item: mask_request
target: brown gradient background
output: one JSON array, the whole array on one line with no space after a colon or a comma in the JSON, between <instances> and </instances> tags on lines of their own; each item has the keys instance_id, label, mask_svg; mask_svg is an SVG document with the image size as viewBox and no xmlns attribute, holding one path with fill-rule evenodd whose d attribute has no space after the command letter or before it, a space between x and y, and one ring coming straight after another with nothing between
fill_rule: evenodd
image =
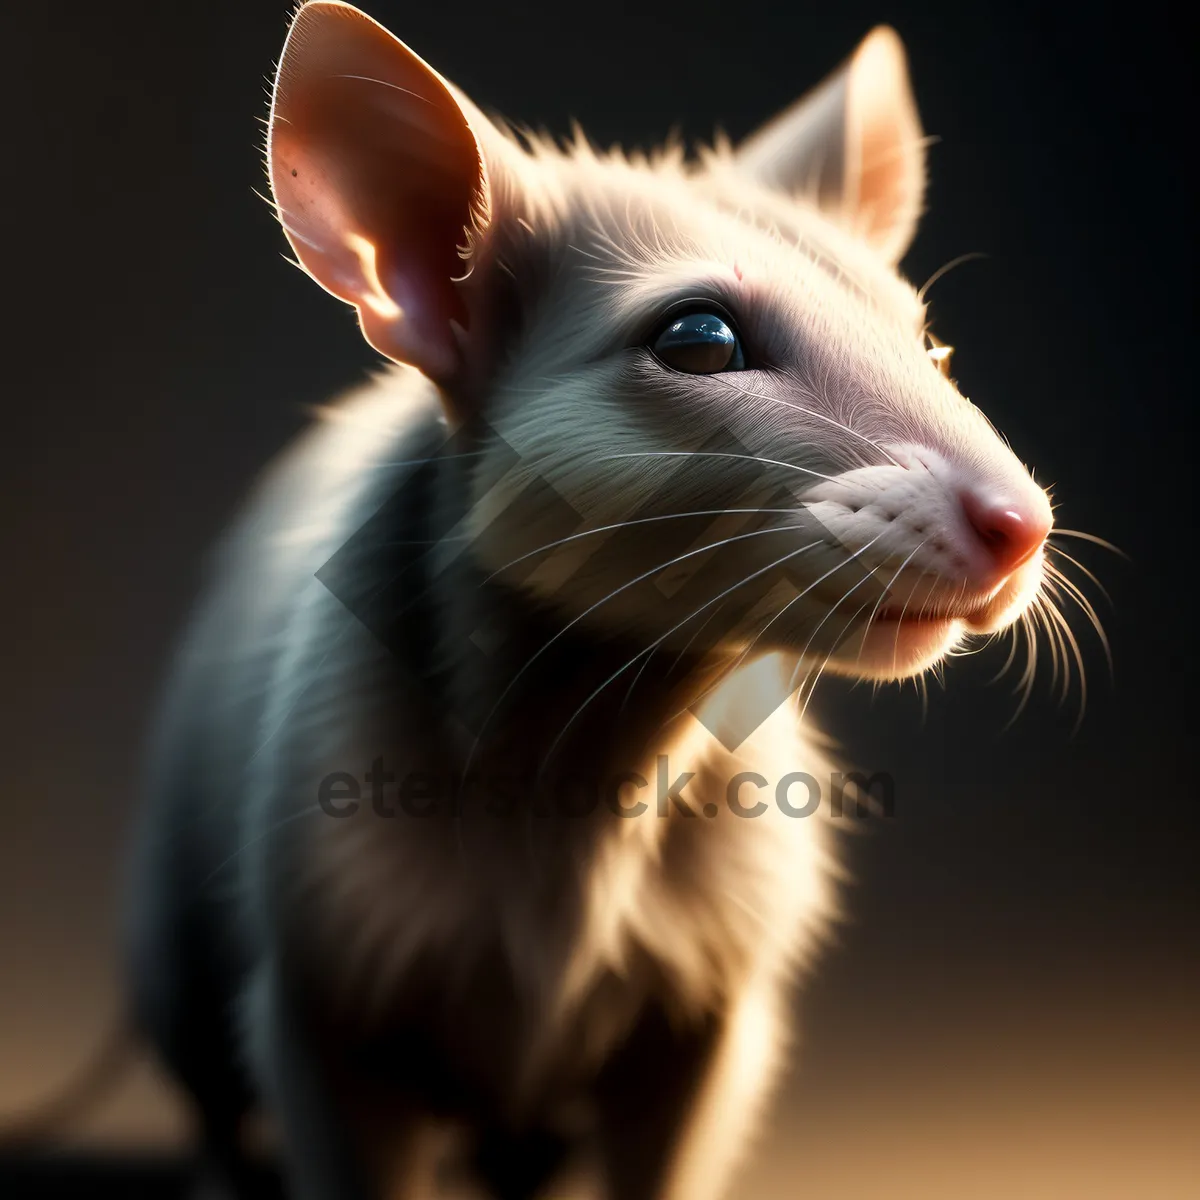
<instances>
[{"instance_id":1,"label":"brown gradient background","mask_svg":"<svg viewBox=\"0 0 1200 1200\"><path fill-rule=\"evenodd\" d=\"M1134 561L1071 545L1109 587L1115 683L1080 619L1090 682L1086 719L1073 736L1079 684L1060 710L1045 679L1014 728L1011 681L989 686L1003 652L955 662L923 711L915 691L827 688L815 701L862 765L895 775L897 814L848 841L850 918L801 1001L802 1053L741 1196L874 1198L1171 1197L1200 1194L1200 863L1194 763L1193 372L1183 373L1193 326L1193 134L1185 129L1185 37L1154 4L1108 19L1100 10L930 3L537 5L408 4L376 0L371 11L483 104L561 132L574 115L598 142L653 143L674 124L701 138L718 123L738 137L832 67L876 20L894 23L910 47L917 97L933 148L928 219L905 266L916 282L964 251L988 253L936 283L931 302L939 336L958 347L955 373L1062 501L1059 520L1118 542ZM89 3L13 4L4 17L2 220L5 682L0 820L0 1110L12 1115L55 1093L95 1048L117 1013L116 902L142 738L165 657L195 589L199 557L262 462L304 421L303 408L358 377L372 360L345 311L283 261L284 240L262 201L258 118L285 29L285 0ZM184 1136L178 1100L144 1063L72 1139L130 1147Z\"/></svg>"}]
</instances>

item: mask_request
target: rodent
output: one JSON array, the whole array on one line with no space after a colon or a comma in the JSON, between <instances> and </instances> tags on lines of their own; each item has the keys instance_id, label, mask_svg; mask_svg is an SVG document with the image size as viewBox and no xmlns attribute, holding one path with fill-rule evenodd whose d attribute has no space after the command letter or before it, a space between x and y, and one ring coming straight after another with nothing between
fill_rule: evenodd
<instances>
[{"instance_id":1,"label":"rodent","mask_svg":"<svg viewBox=\"0 0 1200 1200\"><path fill-rule=\"evenodd\" d=\"M576 1146L587 1147L613 1200L715 1200L728 1194L785 1056L787 989L812 961L837 904L838 848L828 820L790 816L763 787L798 771L822 780L836 765L803 704L821 670L880 680L919 676L968 638L1009 627L1038 601L1052 516L1047 493L947 375L944 350L930 344L922 298L897 272L923 206L925 144L898 36L877 28L835 75L738 146L636 159L504 129L383 28L348 4L306 3L293 18L275 81L267 151L273 198L298 264L325 289L356 309L363 335L391 364L335 406L272 469L217 555L211 588L182 647L161 717L127 903L130 990L136 1022L196 1102L211 1159L236 1189L244 1165L239 1126L258 1103L275 1118L291 1194L307 1200L430 1196L429 1131L457 1129L480 1182L501 1200L533 1200ZM670 781L667 804L654 795L664 761Z\"/></svg>"}]
</instances>

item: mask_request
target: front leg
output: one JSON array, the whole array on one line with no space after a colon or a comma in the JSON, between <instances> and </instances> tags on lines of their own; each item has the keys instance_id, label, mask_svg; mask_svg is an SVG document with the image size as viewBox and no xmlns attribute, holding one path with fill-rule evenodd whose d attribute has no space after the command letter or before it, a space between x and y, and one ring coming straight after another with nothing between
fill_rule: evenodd
<instances>
[{"instance_id":1,"label":"front leg","mask_svg":"<svg viewBox=\"0 0 1200 1200\"><path fill-rule=\"evenodd\" d=\"M422 1126L417 1114L373 1093L373 1089L348 1068L343 1049L312 1021L305 1018L277 968L263 967L248 992L246 1010L249 1057L264 1100L279 1129L285 1179L290 1200L408 1200L423 1200L432 1193L427 1166L422 1160Z\"/></svg>"},{"instance_id":2,"label":"front leg","mask_svg":"<svg viewBox=\"0 0 1200 1200\"><path fill-rule=\"evenodd\" d=\"M615 1200L718 1200L728 1194L731 1178L750 1141L782 1061L778 983L755 982L734 999L726 1014L687 1030L674 1027L659 1009L648 1014L606 1070L599 1091L602 1161L608 1196Z\"/></svg>"}]
</instances>

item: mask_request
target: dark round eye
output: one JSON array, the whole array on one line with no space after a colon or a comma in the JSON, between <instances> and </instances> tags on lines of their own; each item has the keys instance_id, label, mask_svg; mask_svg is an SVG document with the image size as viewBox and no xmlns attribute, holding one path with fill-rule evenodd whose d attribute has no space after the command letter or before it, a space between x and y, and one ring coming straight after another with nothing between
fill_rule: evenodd
<instances>
[{"instance_id":1,"label":"dark round eye","mask_svg":"<svg viewBox=\"0 0 1200 1200\"><path fill-rule=\"evenodd\" d=\"M677 371L694 374L709 374L745 368L744 353L739 339L725 319L717 313L698 311L685 314L673 319L659 332L651 343L651 350L663 364Z\"/></svg>"}]
</instances>

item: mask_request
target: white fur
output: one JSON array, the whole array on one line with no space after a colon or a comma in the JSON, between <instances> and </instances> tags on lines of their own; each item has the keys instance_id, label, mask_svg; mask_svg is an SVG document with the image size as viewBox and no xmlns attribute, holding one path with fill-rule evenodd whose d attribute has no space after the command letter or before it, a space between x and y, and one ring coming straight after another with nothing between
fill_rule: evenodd
<instances>
[{"instance_id":1,"label":"white fur","mask_svg":"<svg viewBox=\"0 0 1200 1200\"><path fill-rule=\"evenodd\" d=\"M265 485L225 563L252 578L304 580L284 601L246 790L255 800L239 810L240 878L261 948L289 938L324 973L329 991L362 1029L383 1021L421 963L441 963L447 1012L471 1014L472 1033L504 1039L516 1065L502 1090L506 1118L533 1114L562 1064L597 1068L617 1052L639 1012L653 1003L684 1026L718 1015L721 1039L654 1200L713 1200L725 1194L782 1062L784 987L809 964L836 910L834 828L827 822L832 759L821 737L797 721L796 687L827 668L874 679L920 674L971 633L1002 628L1029 605L1042 582L1040 553L1002 580L964 517L960 491L988 489L1039 516L1049 503L1021 463L930 357L923 302L894 269L912 237L924 190L923 141L897 38L877 30L833 80L738 150L723 145L691 161L676 147L645 159L501 131L451 85L368 18L341 3L303 6L287 40L273 103L268 161L278 211L302 265L329 291L357 307L367 340L400 363L336 408ZM626 819L602 811L553 835L548 903L535 858L484 825L313 818L313 772L366 768L377 749L358 716L382 713L402 728L422 699L390 695L387 655L312 575L405 473L389 456L441 403L450 427L487 422L469 471L461 553L500 578L532 557L538 569L511 584L522 603L606 647L618 634L642 649L613 678L633 695L644 655L685 656L706 616L785 560L791 567L708 655L686 700L705 707L641 730L630 768L647 779L648 814ZM668 304L698 295L733 311L751 355L747 370L703 377L664 370L644 346ZM521 1018L505 1026L458 993L469 964L497 948L512 972ZM694 776L685 793L700 817L658 814L654 784L659 757ZM797 770L819 781L822 815L800 818L782 812L773 788ZM727 783L747 771L767 781L766 811L752 820L730 811ZM522 513L517 499L533 484L551 488L576 516L565 536L543 502ZM747 738L725 736L762 695L790 696ZM693 512L711 515L682 551L663 555L670 524ZM875 618L901 608L931 615L918 629ZM256 633L222 648L232 661L262 651ZM584 705L561 718L604 744ZM462 275L448 276L454 245L426 243L449 233L461 241Z\"/></svg>"}]
</instances>

